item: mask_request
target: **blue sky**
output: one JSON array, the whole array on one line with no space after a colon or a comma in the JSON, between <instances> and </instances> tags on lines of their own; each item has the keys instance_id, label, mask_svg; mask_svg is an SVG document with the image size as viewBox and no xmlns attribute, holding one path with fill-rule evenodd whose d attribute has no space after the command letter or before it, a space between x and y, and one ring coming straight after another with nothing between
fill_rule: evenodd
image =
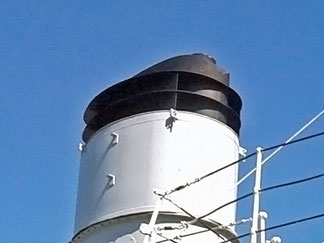
<instances>
[{"instance_id":1,"label":"blue sky","mask_svg":"<svg viewBox=\"0 0 324 243\"><path fill-rule=\"evenodd\" d=\"M0 224L1 242L12 242L55 243L66 242L72 238L79 160L77 148L84 125L82 118L83 112L92 98L103 89L138 72L154 63L175 55L197 52L204 52L213 56L221 66L231 73L231 85L241 95L243 102L241 140L242 146L253 152L256 146L268 146L282 142L324 108L324 14L324 2L311 0L261 1L221 1L215 0L193 1L178 0L148 1L113 0L109 1L52 1L27 0L23 1L0 1L0 130L2 137L0 141L1 168L0 173ZM323 179L288 188L263 193L260 207L269 213L268 226L274 225L324 212ZM317 174L324 172L323 154L324 138L318 138L313 140L287 147L264 166L263 186L268 186ZM286 243L324 241L324 218L270 232L267 236L280 235ZM238 209L238 218L251 217L251 199L240 202ZM324 116L304 132L304 136L323 131L324 126ZM246 193L252 189L252 177L240 186L239 195ZM254 161L250 160L241 165L240 177L253 167ZM246 225L238 228L238 233L244 233L250 229Z\"/></svg>"}]
</instances>

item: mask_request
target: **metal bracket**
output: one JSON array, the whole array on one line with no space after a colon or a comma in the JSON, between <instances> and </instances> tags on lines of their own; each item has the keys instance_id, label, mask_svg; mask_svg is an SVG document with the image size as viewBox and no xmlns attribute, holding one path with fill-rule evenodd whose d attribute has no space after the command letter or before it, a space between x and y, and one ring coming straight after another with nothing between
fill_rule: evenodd
<instances>
[{"instance_id":1,"label":"metal bracket","mask_svg":"<svg viewBox=\"0 0 324 243\"><path fill-rule=\"evenodd\" d=\"M116 178L115 175L109 174L107 174L107 178L109 179L108 183L112 186L114 186L116 182Z\"/></svg>"},{"instance_id":2,"label":"metal bracket","mask_svg":"<svg viewBox=\"0 0 324 243\"><path fill-rule=\"evenodd\" d=\"M112 144L114 145L119 143L119 134L118 134L114 132L112 132L111 135L113 137Z\"/></svg>"},{"instance_id":3,"label":"metal bracket","mask_svg":"<svg viewBox=\"0 0 324 243\"><path fill-rule=\"evenodd\" d=\"M80 142L78 145L78 151L82 152L83 150L84 152L85 148L86 145Z\"/></svg>"},{"instance_id":4,"label":"metal bracket","mask_svg":"<svg viewBox=\"0 0 324 243\"><path fill-rule=\"evenodd\" d=\"M170 109L170 117L171 117L175 120L179 119L177 117L178 112L174 109L172 108L170 108Z\"/></svg>"},{"instance_id":5,"label":"metal bracket","mask_svg":"<svg viewBox=\"0 0 324 243\"><path fill-rule=\"evenodd\" d=\"M239 153L242 157L246 157L247 149L244 148L239 146L238 153L239 151Z\"/></svg>"},{"instance_id":6,"label":"metal bracket","mask_svg":"<svg viewBox=\"0 0 324 243\"><path fill-rule=\"evenodd\" d=\"M144 223L143 222L140 226L139 230L142 234L151 236L152 232L152 227L149 225Z\"/></svg>"},{"instance_id":7,"label":"metal bracket","mask_svg":"<svg viewBox=\"0 0 324 243\"><path fill-rule=\"evenodd\" d=\"M171 108L170 109L170 113L169 111L170 116L166 121L165 126L168 130L169 128L171 133L172 131L172 129L174 124L178 119L177 117L178 113L175 109Z\"/></svg>"}]
</instances>

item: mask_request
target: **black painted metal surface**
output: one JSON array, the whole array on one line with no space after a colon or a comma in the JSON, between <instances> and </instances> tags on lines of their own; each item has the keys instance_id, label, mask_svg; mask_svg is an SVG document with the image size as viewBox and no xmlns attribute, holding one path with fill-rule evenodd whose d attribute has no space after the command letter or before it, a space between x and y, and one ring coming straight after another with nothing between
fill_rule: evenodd
<instances>
[{"instance_id":1,"label":"black painted metal surface","mask_svg":"<svg viewBox=\"0 0 324 243\"><path fill-rule=\"evenodd\" d=\"M143 71L131 78L121 82L106 89L91 101L84 114L84 120L87 125L83 133L83 139L86 143L96 131L108 124L119 119L132 115L151 111L175 109L181 111L187 111L202 114L218 120L229 126L238 134L240 129L240 111L242 107L242 103L240 97L234 90L229 87L229 74L217 66L215 60L211 57L204 54L193 54L174 57L161 62Z\"/></svg>"}]
</instances>

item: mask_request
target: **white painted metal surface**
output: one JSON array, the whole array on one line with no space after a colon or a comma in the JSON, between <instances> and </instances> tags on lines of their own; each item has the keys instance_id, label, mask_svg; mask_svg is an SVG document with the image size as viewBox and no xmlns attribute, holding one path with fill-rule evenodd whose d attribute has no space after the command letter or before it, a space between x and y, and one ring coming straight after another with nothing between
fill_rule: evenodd
<instances>
[{"instance_id":1,"label":"white painted metal surface","mask_svg":"<svg viewBox=\"0 0 324 243\"><path fill-rule=\"evenodd\" d=\"M223 166L238 159L239 144L237 135L228 127L222 123L202 115L186 112L177 112L171 131L166 125L170 114L169 110L135 115L110 124L97 132L83 149L81 155L81 159L75 228L75 233L82 231L89 226L105 220L131 214L138 214L146 212L153 212L157 199L153 192L155 188L167 190L192 179ZM229 168L203 181L170 196L173 200L195 216L200 216L223 204L236 198L236 190L231 190L237 181L238 165ZM235 221L236 204L233 204L210 216L209 218L225 226ZM79 242L124 242L116 239L125 236L116 234L123 228L127 233L127 226L117 227L109 226L110 235L114 235L113 239L103 241L99 236L92 236L86 240ZM160 212L171 212L178 215L184 215L181 211L165 201L160 208ZM209 242L217 242L212 232L207 234L213 236ZM125 242L132 242L132 238L128 237ZM184 242L195 242L190 240ZM193 237L197 241L197 237Z\"/></svg>"},{"instance_id":2,"label":"white painted metal surface","mask_svg":"<svg viewBox=\"0 0 324 243\"><path fill-rule=\"evenodd\" d=\"M281 243L282 241L280 237L276 236L272 238L270 242L271 243Z\"/></svg>"},{"instance_id":3,"label":"white painted metal surface","mask_svg":"<svg viewBox=\"0 0 324 243\"><path fill-rule=\"evenodd\" d=\"M139 243L143 242L145 235L140 230L141 223L149 220L149 214L140 214L112 219L87 228L75 237L72 242L75 243L124 243L135 242ZM196 226L188 226L188 228L181 228L179 223L165 223L165 221L171 221L172 215L167 216L162 214L160 217L162 222L156 225L153 240L156 242L165 241L165 239L180 239L179 235L191 234L206 229ZM198 234L194 234L189 237L183 236L180 241L186 243L209 242L216 243L225 240L212 233L211 231ZM163 230L164 226L171 228L176 228L173 230ZM239 241L232 241L236 243Z\"/></svg>"},{"instance_id":4,"label":"white painted metal surface","mask_svg":"<svg viewBox=\"0 0 324 243\"><path fill-rule=\"evenodd\" d=\"M251 230L251 243L257 243L257 235L256 233L259 228L259 219L260 199L261 182L262 164L262 148L257 146L256 151L257 149L256 162L256 170L255 181L254 190L253 209L252 223Z\"/></svg>"},{"instance_id":5,"label":"white painted metal surface","mask_svg":"<svg viewBox=\"0 0 324 243\"><path fill-rule=\"evenodd\" d=\"M264 211L261 211L259 214L260 230L261 230L260 235L260 243L266 243L266 232L264 231L266 227L266 219L268 218L268 214Z\"/></svg>"}]
</instances>

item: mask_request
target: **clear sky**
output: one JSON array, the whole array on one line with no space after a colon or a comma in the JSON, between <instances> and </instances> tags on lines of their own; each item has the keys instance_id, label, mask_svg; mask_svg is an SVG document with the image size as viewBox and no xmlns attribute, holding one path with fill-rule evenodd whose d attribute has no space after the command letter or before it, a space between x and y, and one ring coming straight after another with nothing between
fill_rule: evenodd
<instances>
[{"instance_id":1,"label":"clear sky","mask_svg":"<svg viewBox=\"0 0 324 243\"><path fill-rule=\"evenodd\" d=\"M324 1L312 0L229 1L211 0L192 1L178 0L142 1L120 0L74 1L9 0L0 2L0 132L2 136L0 143L1 166L0 175L0 241L4 243L30 242L35 243L55 243L68 242L73 235L73 229L79 160L77 148L84 126L82 115L88 103L99 92L114 83L130 77L148 66L171 56L196 52L204 52L213 56L219 65L231 73L231 85L241 95L243 102L241 140L242 146L253 152L256 146L268 146L282 142L324 108ZM265 193L262 196L261 208L269 213L268 226L274 225L324 212L323 179ZM324 138L319 138L287 147L264 166L263 187L306 177L324 172L323 152L324 148ZM268 237L279 234L286 243L314 243L324 241L324 218L269 232ZM240 202L238 209L238 219L251 216L251 199ZM324 116L304 132L304 136L324 130ZM239 189L239 195L252 191L252 176ZM240 173L241 177L254 166L254 160L249 160L241 166ZM238 228L238 233L245 233L250 229L246 225Z\"/></svg>"}]
</instances>

